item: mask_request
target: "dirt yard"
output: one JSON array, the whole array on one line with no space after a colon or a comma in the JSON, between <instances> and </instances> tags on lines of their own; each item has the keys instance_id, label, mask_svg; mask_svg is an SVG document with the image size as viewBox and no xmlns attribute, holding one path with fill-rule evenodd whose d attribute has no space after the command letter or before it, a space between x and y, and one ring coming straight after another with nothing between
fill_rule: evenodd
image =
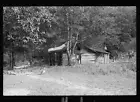
<instances>
[{"instance_id":1,"label":"dirt yard","mask_svg":"<svg viewBox=\"0 0 140 102\"><path fill-rule=\"evenodd\" d=\"M44 66L43 69L44 67L46 71L44 74L40 75L41 69L40 71L40 67L34 67L22 70L15 70L16 74L17 72L19 74L13 75L3 74L3 95L52 95L136 95L136 77L131 77L125 76L117 73L103 74L97 73L92 73L92 72L88 66L82 65L75 65L77 66L70 67L66 66L58 67L52 67ZM92 64L92 69L97 69L97 65L96 67L95 64ZM88 69L88 71L85 70Z\"/></svg>"}]
</instances>

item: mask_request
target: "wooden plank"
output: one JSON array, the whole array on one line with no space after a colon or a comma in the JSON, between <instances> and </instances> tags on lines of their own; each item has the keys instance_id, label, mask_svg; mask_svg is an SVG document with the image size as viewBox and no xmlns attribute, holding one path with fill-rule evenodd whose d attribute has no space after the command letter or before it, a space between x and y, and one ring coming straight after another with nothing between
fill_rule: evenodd
<instances>
[{"instance_id":1,"label":"wooden plank","mask_svg":"<svg viewBox=\"0 0 140 102\"><path fill-rule=\"evenodd\" d=\"M61 46L53 48L49 48L48 51L48 52L57 51L61 50L67 46L64 44L61 45Z\"/></svg>"}]
</instances>

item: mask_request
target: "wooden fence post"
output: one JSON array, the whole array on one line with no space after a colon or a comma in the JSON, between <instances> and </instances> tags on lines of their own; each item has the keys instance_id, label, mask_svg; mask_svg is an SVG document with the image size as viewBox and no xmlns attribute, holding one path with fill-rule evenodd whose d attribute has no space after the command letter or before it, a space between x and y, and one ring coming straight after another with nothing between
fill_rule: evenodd
<instances>
[{"instance_id":1,"label":"wooden fence post","mask_svg":"<svg viewBox=\"0 0 140 102\"><path fill-rule=\"evenodd\" d=\"M63 96L61 99L61 102L65 102L65 98Z\"/></svg>"},{"instance_id":2,"label":"wooden fence post","mask_svg":"<svg viewBox=\"0 0 140 102\"><path fill-rule=\"evenodd\" d=\"M64 102L68 102L68 97L66 95L65 100Z\"/></svg>"},{"instance_id":3,"label":"wooden fence post","mask_svg":"<svg viewBox=\"0 0 140 102\"><path fill-rule=\"evenodd\" d=\"M83 102L83 97L80 97L80 102Z\"/></svg>"}]
</instances>

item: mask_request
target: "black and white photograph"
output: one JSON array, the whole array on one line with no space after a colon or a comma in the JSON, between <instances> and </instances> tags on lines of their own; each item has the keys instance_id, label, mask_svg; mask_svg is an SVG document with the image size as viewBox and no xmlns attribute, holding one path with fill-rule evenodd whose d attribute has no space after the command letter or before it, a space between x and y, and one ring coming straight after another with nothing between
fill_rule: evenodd
<instances>
[{"instance_id":1,"label":"black and white photograph","mask_svg":"<svg viewBox=\"0 0 140 102\"><path fill-rule=\"evenodd\" d=\"M83 102L86 100L83 96L96 96L96 95L100 96L137 95L137 87L136 48L136 6L3 6L3 96L65 96L60 99L61 102L72 102L73 99L68 96L82 96L76 101ZM92 102L97 102L93 100Z\"/></svg>"}]
</instances>

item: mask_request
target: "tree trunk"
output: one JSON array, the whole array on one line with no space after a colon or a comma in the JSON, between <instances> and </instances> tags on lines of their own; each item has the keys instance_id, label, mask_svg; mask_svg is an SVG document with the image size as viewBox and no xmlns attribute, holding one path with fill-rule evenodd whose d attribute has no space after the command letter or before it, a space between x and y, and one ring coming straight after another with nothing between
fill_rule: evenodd
<instances>
[{"instance_id":1,"label":"tree trunk","mask_svg":"<svg viewBox=\"0 0 140 102\"><path fill-rule=\"evenodd\" d=\"M67 52L68 64L68 66L71 66L71 57L69 52Z\"/></svg>"},{"instance_id":2,"label":"tree trunk","mask_svg":"<svg viewBox=\"0 0 140 102\"><path fill-rule=\"evenodd\" d=\"M29 60L30 65L34 64L33 63L33 61L31 57Z\"/></svg>"},{"instance_id":3,"label":"tree trunk","mask_svg":"<svg viewBox=\"0 0 140 102\"><path fill-rule=\"evenodd\" d=\"M9 58L10 57L9 61L10 60L9 62L11 63L9 63L10 65L8 69L11 70L13 70L12 65L12 54L10 50Z\"/></svg>"},{"instance_id":4,"label":"tree trunk","mask_svg":"<svg viewBox=\"0 0 140 102\"><path fill-rule=\"evenodd\" d=\"M25 51L23 52L24 60L25 62L26 60L26 58Z\"/></svg>"},{"instance_id":5,"label":"tree trunk","mask_svg":"<svg viewBox=\"0 0 140 102\"><path fill-rule=\"evenodd\" d=\"M32 53L30 52L29 51L28 58L30 65L32 65L33 64Z\"/></svg>"},{"instance_id":6,"label":"tree trunk","mask_svg":"<svg viewBox=\"0 0 140 102\"><path fill-rule=\"evenodd\" d=\"M15 64L15 54L13 50L12 52L12 65L14 68Z\"/></svg>"},{"instance_id":7,"label":"tree trunk","mask_svg":"<svg viewBox=\"0 0 140 102\"><path fill-rule=\"evenodd\" d=\"M69 17L68 12L66 13L67 19L67 28L68 36L67 49L67 54L68 62L68 66L72 65L71 64L71 33L69 31L70 26L69 25Z\"/></svg>"},{"instance_id":8,"label":"tree trunk","mask_svg":"<svg viewBox=\"0 0 140 102\"><path fill-rule=\"evenodd\" d=\"M68 62L68 66L71 66L71 49L72 51L71 46L71 41L68 41L67 44L67 54Z\"/></svg>"},{"instance_id":9,"label":"tree trunk","mask_svg":"<svg viewBox=\"0 0 140 102\"><path fill-rule=\"evenodd\" d=\"M10 53L10 63L9 70L13 70L14 64L14 57L13 46L11 44Z\"/></svg>"},{"instance_id":10,"label":"tree trunk","mask_svg":"<svg viewBox=\"0 0 140 102\"><path fill-rule=\"evenodd\" d=\"M75 55L75 58L77 59L77 54L75 52L76 45L78 41L78 34L79 36L78 32L77 34L74 46L73 45L72 55ZM76 61L77 61L77 60L76 60Z\"/></svg>"},{"instance_id":11,"label":"tree trunk","mask_svg":"<svg viewBox=\"0 0 140 102\"><path fill-rule=\"evenodd\" d=\"M78 43L78 38L79 34L77 33L76 39L75 43L73 47L73 55L76 47L77 41Z\"/></svg>"}]
</instances>

